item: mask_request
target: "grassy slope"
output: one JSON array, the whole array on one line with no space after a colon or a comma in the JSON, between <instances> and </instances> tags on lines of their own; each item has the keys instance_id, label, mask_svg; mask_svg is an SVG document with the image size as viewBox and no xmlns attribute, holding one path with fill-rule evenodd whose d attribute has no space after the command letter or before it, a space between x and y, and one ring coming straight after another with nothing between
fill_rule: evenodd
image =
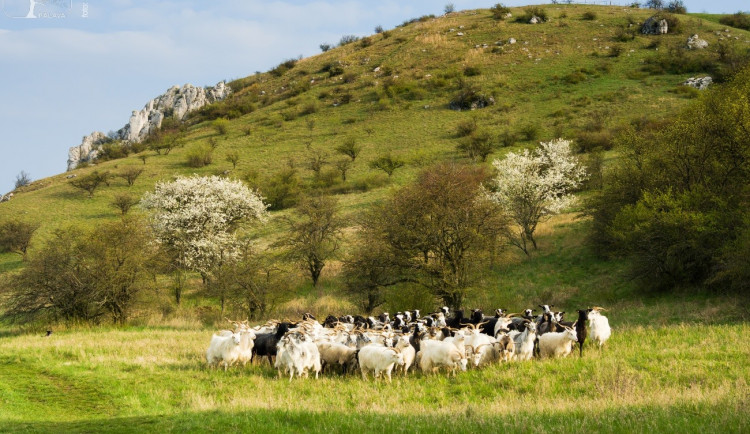
<instances>
[{"instance_id":1,"label":"grassy slope","mask_svg":"<svg viewBox=\"0 0 750 434\"><path fill-rule=\"evenodd\" d=\"M249 173L268 175L293 162L301 168L310 152L304 145L310 135L306 120L315 119L312 147L333 154L333 147L348 137L355 137L366 147L349 176L353 183L374 175L366 163L388 150L410 162L409 166L393 175L392 186L406 183L423 166L437 160L465 158L456 152L455 125L463 119L476 118L480 126L496 134L506 129L515 131L527 124L541 125L540 139L551 139L556 132L570 137L585 126L592 117L600 116L609 127L645 114L661 117L684 105L687 100L671 92L685 76L662 76L629 78L654 51L646 48L653 37L639 36L629 43L613 42L616 27L626 25L628 15L641 22L650 12L617 7L571 6L549 6L552 22L540 26L494 21L486 10L468 11L395 29L389 39L375 34L372 46L361 48L355 43L303 60L280 78L265 74L248 80L258 82L241 92L263 93L283 99L232 121L226 138L219 137L213 165L198 170L184 166L186 152L217 134L206 124L194 125L183 139L184 145L166 156L150 155L143 176L129 189L122 180L115 180L111 187L103 187L92 200L69 186L64 174L38 181L19 192L11 202L0 205L0 218L13 215L41 222L40 241L57 227L70 224L94 225L117 216L109 204L114 194L128 191L136 197L151 189L155 182L180 174L220 174L232 166L223 160L227 152L238 149L242 158L233 176L243 177ZM481 75L464 79L496 97L496 106L472 112L449 111L446 104L455 93L455 84L465 66L479 67ZM716 24L685 17L683 34L662 36L663 47L683 41L687 34L699 33L713 44L717 37L708 31L720 28ZM381 98L383 77L371 71L377 66L393 69L396 83L415 90L416 97ZM346 212L353 213L387 194L388 188L379 188L363 193L339 195ZM74 171L79 177L95 169L116 172L129 165L143 165L136 155ZM331 61L342 61L346 73L356 73L353 84L317 71ZM314 100L319 105L316 113L283 122L281 113L297 112ZM562 78L582 67L593 73L579 84L567 84ZM291 99L284 96L289 88L314 79L311 89ZM18 258L12 254L0 256L0 271L19 267ZM512 37L519 43L505 46L502 54L492 53L494 43ZM346 91L353 96L352 103L333 107L333 99ZM622 45L624 54L616 58L607 57L610 45ZM598 19L591 21L580 20L582 12L596 9ZM259 235L272 238L277 229L273 224ZM536 142L519 142L519 146L530 146ZM308 180L311 172L301 169ZM486 43L490 48L473 48ZM568 18L557 18L564 11Z\"/></svg>"}]
</instances>

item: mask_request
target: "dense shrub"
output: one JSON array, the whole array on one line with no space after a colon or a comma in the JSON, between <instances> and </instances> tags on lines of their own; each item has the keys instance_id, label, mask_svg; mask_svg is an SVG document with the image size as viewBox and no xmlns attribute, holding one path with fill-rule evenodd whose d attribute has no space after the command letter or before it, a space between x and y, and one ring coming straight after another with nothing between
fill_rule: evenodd
<instances>
[{"instance_id":1,"label":"dense shrub","mask_svg":"<svg viewBox=\"0 0 750 434\"><path fill-rule=\"evenodd\" d=\"M577 134L574 144L575 144L575 150L580 153L585 153L597 150L609 150L613 148L614 144L614 134L608 130L602 130L598 131L582 131Z\"/></svg>"},{"instance_id":2,"label":"dense shrub","mask_svg":"<svg viewBox=\"0 0 750 434\"><path fill-rule=\"evenodd\" d=\"M591 11L587 11L582 14L582 20L587 20L591 21L596 20L597 16L597 15L595 12Z\"/></svg>"},{"instance_id":3,"label":"dense shrub","mask_svg":"<svg viewBox=\"0 0 750 434\"><path fill-rule=\"evenodd\" d=\"M589 200L589 212L593 217L593 244L601 253L619 255L629 258L633 275L647 288L668 290L677 287L708 286L724 278L749 274L747 261L732 261L725 252L744 246L743 237L750 223L749 205L746 193L750 177L750 144L744 132L750 128L750 105L745 97L750 91L750 69L746 68L728 83L709 92L667 123L638 122L637 128L619 135L617 143L621 157L606 174L602 190Z\"/></svg>"},{"instance_id":4,"label":"dense shrub","mask_svg":"<svg viewBox=\"0 0 750 434\"><path fill-rule=\"evenodd\" d=\"M537 6L532 6L524 9L524 13L516 18L515 22L525 23L529 23L534 16L541 20L542 23L548 21L548 15L545 9Z\"/></svg>"},{"instance_id":5,"label":"dense shrub","mask_svg":"<svg viewBox=\"0 0 750 434\"><path fill-rule=\"evenodd\" d=\"M746 30L750 30L750 14L747 14L740 11L734 14L724 16L718 20L722 24L729 26Z\"/></svg>"},{"instance_id":6,"label":"dense shrub","mask_svg":"<svg viewBox=\"0 0 750 434\"><path fill-rule=\"evenodd\" d=\"M685 14L687 13L687 9L682 0L673 0L668 3L666 10L670 12L671 13L681 14Z\"/></svg>"},{"instance_id":7,"label":"dense shrub","mask_svg":"<svg viewBox=\"0 0 750 434\"><path fill-rule=\"evenodd\" d=\"M279 77L289 70L293 68L296 64L298 60L296 59L287 59L269 71L270 74L274 76Z\"/></svg>"},{"instance_id":8,"label":"dense shrub","mask_svg":"<svg viewBox=\"0 0 750 434\"><path fill-rule=\"evenodd\" d=\"M324 64L322 68L317 72L324 73L328 73L330 78L344 73L344 69L340 61L335 61Z\"/></svg>"},{"instance_id":9,"label":"dense shrub","mask_svg":"<svg viewBox=\"0 0 750 434\"><path fill-rule=\"evenodd\" d=\"M505 19L506 15L511 13L509 7L505 6L501 3L497 3L492 7L490 9L494 19L501 20Z\"/></svg>"},{"instance_id":10,"label":"dense shrub","mask_svg":"<svg viewBox=\"0 0 750 434\"><path fill-rule=\"evenodd\" d=\"M477 76L481 74L481 71L479 67L472 66L468 66L464 68L463 72L464 76L469 77Z\"/></svg>"},{"instance_id":11,"label":"dense shrub","mask_svg":"<svg viewBox=\"0 0 750 434\"><path fill-rule=\"evenodd\" d=\"M459 137L464 137L468 136L474 132L475 132L478 126L475 118L471 118L462 121L457 124L456 129L456 135Z\"/></svg>"},{"instance_id":12,"label":"dense shrub","mask_svg":"<svg viewBox=\"0 0 750 434\"><path fill-rule=\"evenodd\" d=\"M186 163L189 167L196 168L200 168L208 165L212 163L213 154L213 150L210 146L204 145L199 145L189 150L186 155Z\"/></svg>"},{"instance_id":13,"label":"dense shrub","mask_svg":"<svg viewBox=\"0 0 750 434\"><path fill-rule=\"evenodd\" d=\"M498 140L499 144L504 147L510 147L515 145L518 140L518 134L509 130L505 130L499 134Z\"/></svg>"},{"instance_id":14,"label":"dense shrub","mask_svg":"<svg viewBox=\"0 0 750 434\"><path fill-rule=\"evenodd\" d=\"M492 105L496 102L493 97L482 92L477 87L463 83L460 86L459 91L454 96L449 103L449 107L454 110L471 110L484 108L488 106Z\"/></svg>"},{"instance_id":15,"label":"dense shrub","mask_svg":"<svg viewBox=\"0 0 750 434\"><path fill-rule=\"evenodd\" d=\"M529 123L524 125L520 128L518 132L522 139L526 141L534 141L538 139L540 135L541 128L537 124Z\"/></svg>"},{"instance_id":16,"label":"dense shrub","mask_svg":"<svg viewBox=\"0 0 750 434\"><path fill-rule=\"evenodd\" d=\"M357 41L359 40L359 37L355 35L345 35L341 37L341 38L338 45L340 46L344 46Z\"/></svg>"},{"instance_id":17,"label":"dense shrub","mask_svg":"<svg viewBox=\"0 0 750 434\"><path fill-rule=\"evenodd\" d=\"M102 161L124 158L128 156L130 152L129 145L119 141L114 142L106 143L102 145L101 149L98 155L98 159Z\"/></svg>"}]
</instances>

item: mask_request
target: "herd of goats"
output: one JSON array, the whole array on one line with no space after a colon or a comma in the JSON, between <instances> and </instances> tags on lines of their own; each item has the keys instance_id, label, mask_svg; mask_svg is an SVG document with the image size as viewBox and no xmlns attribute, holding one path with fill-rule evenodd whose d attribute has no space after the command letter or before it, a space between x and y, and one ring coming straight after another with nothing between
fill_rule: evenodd
<instances>
[{"instance_id":1,"label":"herd of goats","mask_svg":"<svg viewBox=\"0 0 750 434\"><path fill-rule=\"evenodd\" d=\"M610 326L600 307L578 310L578 318L572 322L563 320L564 312L551 311L552 305L540 305L541 313L536 315L533 309L526 309L523 314L509 314L498 308L492 318L475 309L469 318L460 309L451 314L447 307L421 318L419 310L398 312L392 321L388 313L373 317L329 315L322 324L308 313L298 322L272 320L261 326L250 327L247 321L231 321L234 330L223 330L213 335L206 356L209 367L223 366L224 370L235 364L244 366L254 358L265 357L277 369L280 379L283 375L305 377L312 371L316 378L324 369L338 369L344 374L359 370L364 380L371 372L376 379L383 373L390 383L393 369L406 375L413 365L427 374L445 368L454 375L459 370L514 360L524 361L533 358L555 358L569 355L577 343L581 357L585 340L589 337L601 348L611 334Z\"/></svg>"}]
</instances>

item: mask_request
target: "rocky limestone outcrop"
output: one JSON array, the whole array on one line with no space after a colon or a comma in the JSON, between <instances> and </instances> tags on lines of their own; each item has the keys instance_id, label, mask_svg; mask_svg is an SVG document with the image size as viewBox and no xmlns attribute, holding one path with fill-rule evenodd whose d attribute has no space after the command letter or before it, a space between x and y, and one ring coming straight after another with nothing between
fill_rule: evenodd
<instances>
[{"instance_id":1,"label":"rocky limestone outcrop","mask_svg":"<svg viewBox=\"0 0 750 434\"><path fill-rule=\"evenodd\" d=\"M222 81L211 87L197 87L187 83L181 87L173 86L163 94L149 101L141 110L133 111L128 123L111 137L106 136L103 132L96 132L84 137L82 143L69 149L68 170L73 170L81 161L89 161L95 159L102 144L110 140L121 140L127 143L137 143L145 139L151 132L160 128L164 118L171 116L181 121L191 112L209 104L225 99L232 90Z\"/></svg>"},{"instance_id":2,"label":"rocky limestone outcrop","mask_svg":"<svg viewBox=\"0 0 750 434\"><path fill-rule=\"evenodd\" d=\"M687 48L690 49L702 49L707 48L709 44L706 40L699 38L698 34L693 34L695 35L690 36L687 41Z\"/></svg>"},{"instance_id":3,"label":"rocky limestone outcrop","mask_svg":"<svg viewBox=\"0 0 750 434\"><path fill-rule=\"evenodd\" d=\"M693 87L699 90L703 90L707 89L710 84L712 84L712 77L708 76L702 77L693 77L689 78L684 82L682 83L683 85Z\"/></svg>"},{"instance_id":4,"label":"rocky limestone outcrop","mask_svg":"<svg viewBox=\"0 0 750 434\"><path fill-rule=\"evenodd\" d=\"M668 22L664 19L658 16L652 16L646 20L642 26L641 30L642 34L653 35L667 34L669 29L668 26Z\"/></svg>"},{"instance_id":5,"label":"rocky limestone outcrop","mask_svg":"<svg viewBox=\"0 0 750 434\"><path fill-rule=\"evenodd\" d=\"M106 134L96 131L88 135L83 137L81 144L70 148L69 151L67 165L68 163L68 170L72 170L74 168L81 162L90 161L96 158L102 144L112 140Z\"/></svg>"}]
</instances>

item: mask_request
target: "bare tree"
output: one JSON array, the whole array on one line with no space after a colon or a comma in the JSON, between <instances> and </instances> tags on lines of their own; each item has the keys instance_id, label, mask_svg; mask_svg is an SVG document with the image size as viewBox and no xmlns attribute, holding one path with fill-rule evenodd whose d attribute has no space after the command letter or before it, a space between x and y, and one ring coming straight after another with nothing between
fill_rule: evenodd
<instances>
[{"instance_id":1,"label":"bare tree","mask_svg":"<svg viewBox=\"0 0 750 434\"><path fill-rule=\"evenodd\" d=\"M138 203L138 199L135 198L126 193L116 194L110 205L115 208L119 210L123 216L127 214L131 207L137 203Z\"/></svg>"},{"instance_id":2,"label":"bare tree","mask_svg":"<svg viewBox=\"0 0 750 434\"><path fill-rule=\"evenodd\" d=\"M376 169L383 170L390 178L395 171L395 170L404 166L405 162L396 157L394 157L388 154L370 162L370 167Z\"/></svg>"},{"instance_id":3,"label":"bare tree","mask_svg":"<svg viewBox=\"0 0 750 434\"><path fill-rule=\"evenodd\" d=\"M29 248L33 234L39 228L38 224L26 222L18 220L8 220L0 223L0 251L6 251L16 253L22 256L22 260L26 260L28 248Z\"/></svg>"},{"instance_id":4,"label":"bare tree","mask_svg":"<svg viewBox=\"0 0 750 434\"><path fill-rule=\"evenodd\" d=\"M337 152L350 158L353 163L357 157L361 152L362 147L356 144L356 140L353 138L347 138L343 143L339 145L335 148L336 152Z\"/></svg>"},{"instance_id":5,"label":"bare tree","mask_svg":"<svg viewBox=\"0 0 750 434\"><path fill-rule=\"evenodd\" d=\"M335 199L323 196L303 199L296 208L297 219L288 218L284 219L288 229L288 237L279 243L286 247L288 256L303 267L310 275L313 286L317 286L320 275L328 260L338 251L341 235L342 222L337 215L337 204Z\"/></svg>"},{"instance_id":6,"label":"bare tree","mask_svg":"<svg viewBox=\"0 0 750 434\"><path fill-rule=\"evenodd\" d=\"M132 167L127 168L121 173L118 176L126 180L128 186L132 186L140 175L143 173L143 169L130 166Z\"/></svg>"},{"instance_id":7,"label":"bare tree","mask_svg":"<svg viewBox=\"0 0 750 434\"><path fill-rule=\"evenodd\" d=\"M16 176L15 187L16 189L30 184L32 180L30 176L27 172L23 171L22 171Z\"/></svg>"},{"instance_id":8,"label":"bare tree","mask_svg":"<svg viewBox=\"0 0 750 434\"><path fill-rule=\"evenodd\" d=\"M230 162L233 166L233 169L236 169L236 166L239 161L240 157L238 152L236 151L228 151L226 155L226 161Z\"/></svg>"},{"instance_id":9,"label":"bare tree","mask_svg":"<svg viewBox=\"0 0 750 434\"><path fill-rule=\"evenodd\" d=\"M96 171L84 176L76 178L69 183L74 187L87 192L90 198L93 197L95 191L102 183L107 184L109 179L109 172L101 172Z\"/></svg>"},{"instance_id":10,"label":"bare tree","mask_svg":"<svg viewBox=\"0 0 750 434\"><path fill-rule=\"evenodd\" d=\"M337 160L335 164L336 168L339 172L341 175L342 179L345 183L347 173L351 167L352 163L352 161L350 160L345 159L341 160Z\"/></svg>"}]
</instances>

